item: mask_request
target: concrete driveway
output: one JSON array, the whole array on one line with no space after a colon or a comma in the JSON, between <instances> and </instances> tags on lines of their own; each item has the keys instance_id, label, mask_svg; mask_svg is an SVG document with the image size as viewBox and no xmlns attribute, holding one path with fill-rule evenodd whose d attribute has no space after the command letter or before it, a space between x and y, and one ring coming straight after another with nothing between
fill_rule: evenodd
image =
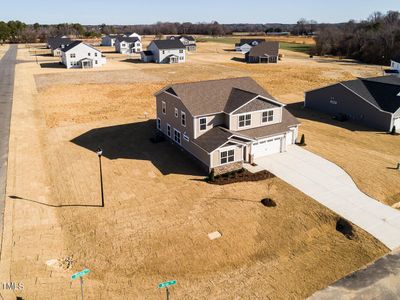
<instances>
[{"instance_id":1,"label":"concrete driveway","mask_svg":"<svg viewBox=\"0 0 400 300\"><path fill-rule=\"evenodd\" d=\"M293 145L289 147L287 152L256 159L256 163L260 166L270 171L283 180L300 190L320 203L361 228L368 232L392 250L400 247L400 211L394 209L381 203L365 194L359 190L349 175L341 168L327 160L302 148Z\"/></svg>"}]
</instances>

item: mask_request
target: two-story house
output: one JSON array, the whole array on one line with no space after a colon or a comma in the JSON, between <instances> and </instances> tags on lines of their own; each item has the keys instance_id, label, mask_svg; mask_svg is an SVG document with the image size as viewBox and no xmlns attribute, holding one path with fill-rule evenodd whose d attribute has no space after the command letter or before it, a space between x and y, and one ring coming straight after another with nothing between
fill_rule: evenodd
<instances>
[{"instance_id":1,"label":"two-story house","mask_svg":"<svg viewBox=\"0 0 400 300\"><path fill-rule=\"evenodd\" d=\"M89 68L100 67L106 63L106 58L102 56L102 52L95 48L81 41L75 41L62 49L61 62L68 68Z\"/></svg>"},{"instance_id":2,"label":"two-story house","mask_svg":"<svg viewBox=\"0 0 400 300\"><path fill-rule=\"evenodd\" d=\"M264 40L266 39L241 39L239 43L235 44L235 50L238 52L242 52L240 53L245 54L250 51L252 47L256 46L266 41Z\"/></svg>"},{"instance_id":3,"label":"two-story house","mask_svg":"<svg viewBox=\"0 0 400 300\"><path fill-rule=\"evenodd\" d=\"M170 63L168 64L179 63L184 63L186 60L186 48L181 41L177 40L153 40L149 45L146 51L141 52L141 58L143 62Z\"/></svg>"},{"instance_id":4,"label":"two-story house","mask_svg":"<svg viewBox=\"0 0 400 300\"><path fill-rule=\"evenodd\" d=\"M127 54L138 53L142 51L142 44L139 38L135 37L118 37L115 42L115 51L122 54Z\"/></svg>"},{"instance_id":5,"label":"two-story house","mask_svg":"<svg viewBox=\"0 0 400 300\"><path fill-rule=\"evenodd\" d=\"M174 40L180 40L185 46L187 51L196 51L196 41L194 37L192 36L184 35L180 35L182 36L171 36L167 39Z\"/></svg>"},{"instance_id":6,"label":"two-story house","mask_svg":"<svg viewBox=\"0 0 400 300\"><path fill-rule=\"evenodd\" d=\"M190 153L208 172L214 170L215 174L220 174L242 168L244 162L254 163L258 157L286 151L287 145L294 144L298 134L299 121L286 109L284 104L280 103L252 79L248 77L230 79L206 81L190 83L174 84L166 87L155 94L157 114L157 129L178 146Z\"/></svg>"}]
</instances>

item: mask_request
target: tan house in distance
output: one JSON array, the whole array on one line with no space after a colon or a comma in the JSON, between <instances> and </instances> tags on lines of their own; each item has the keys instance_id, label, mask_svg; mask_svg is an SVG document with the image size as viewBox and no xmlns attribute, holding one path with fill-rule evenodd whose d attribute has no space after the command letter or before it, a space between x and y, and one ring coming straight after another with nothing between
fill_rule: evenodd
<instances>
[{"instance_id":1,"label":"tan house in distance","mask_svg":"<svg viewBox=\"0 0 400 300\"><path fill-rule=\"evenodd\" d=\"M177 84L168 86L156 93L157 119L157 129L174 142L179 147L183 148L200 162L204 169L208 171L214 170L215 174L220 174L242 168L244 162L256 162L257 158L272 154L286 151L287 146L295 143L298 132L299 121L286 109L284 104L280 103L252 79L248 77Z\"/></svg>"}]
</instances>

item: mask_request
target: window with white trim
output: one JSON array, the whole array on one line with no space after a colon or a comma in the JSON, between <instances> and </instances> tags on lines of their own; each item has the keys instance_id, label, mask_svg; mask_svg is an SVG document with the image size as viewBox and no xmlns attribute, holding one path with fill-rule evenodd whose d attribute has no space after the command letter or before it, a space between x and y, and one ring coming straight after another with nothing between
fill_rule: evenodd
<instances>
[{"instance_id":1,"label":"window with white trim","mask_svg":"<svg viewBox=\"0 0 400 300\"><path fill-rule=\"evenodd\" d=\"M179 144L181 144L181 133L175 129L174 130L174 141Z\"/></svg>"},{"instance_id":2,"label":"window with white trim","mask_svg":"<svg viewBox=\"0 0 400 300\"><path fill-rule=\"evenodd\" d=\"M199 121L200 127L200 131L202 131L206 130L207 126L206 122L207 124L207 122L206 118L200 118Z\"/></svg>"},{"instance_id":3,"label":"window with white trim","mask_svg":"<svg viewBox=\"0 0 400 300\"><path fill-rule=\"evenodd\" d=\"M167 136L170 137L171 137L171 128L170 124L167 124Z\"/></svg>"},{"instance_id":4,"label":"window with white trim","mask_svg":"<svg viewBox=\"0 0 400 300\"><path fill-rule=\"evenodd\" d=\"M183 138L184 140L188 142L189 142L189 136L185 134L184 133Z\"/></svg>"},{"instance_id":5,"label":"window with white trim","mask_svg":"<svg viewBox=\"0 0 400 300\"><path fill-rule=\"evenodd\" d=\"M181 125L185 127L186 127L186 116L185 112L181 111Z\"/></svg>"},{"instance_id":6,"label":"window with white trim","mask_svg":"<svg viewBox=\"0 0 400 300\"><path fill-rule=\"evenodd\" d=\"M246 114L248 115L243 115L239 116L239 127L241 127L250 126L251 124L251 114Z\"/></svg>"},{"instance_id":7,"label":"window with white trim","mask_svg":"<svg viewBox=\"0 0 400 300\"><path fill-rule=\"evenodd\" d=\"M178 118L178 113L179 115L178 111L177 107L176 109L175 107L175 117Z\"/></svg>"},{"instance_id":8,"label":"window with white trim","mask_svg":"<svg viewBox=\"0 0 400 300\"><path fill-rule=\"evenodd\" d=\"M234 161L234 149L230 149L232 150L222 151L220 153L220 163L223 164L229 163Z\"/></svg>"},{"instance_id":9,"label":"window with white trim","mask_svg":"<svg viewBox=\"0 0 400 300\"><path fill-rule=\"evenodd\" d=\"M96 52L94 54L96 58L98 55L98 53Z\"/></svg>"},{"instance_id":10,"label":"window with white trim","mask_svg":"<svg viewBox=\"0 0 400 300\"><path fill-rule=\"evenodd\" d=\"M75 53L71 53L70 56L70 58L75 58L76 56L76 54Z\"/></svg>"},{"instance_id":11,"label":"window with white trim","mask_svg":"<svg viewBox=\"0 0 400 300\"><path fill-rule=\"evenodd\" d=\"M165 116L166 112L166 102L164 101L162 101L162 112Z\"/></svg>"},{"instance_id":12,"label":"window with white trim","mask_svg":"<svg viewBox=\"0 0 400 300\"><path fill-rule=\"evenodd\" d=\"M262 113L262 121L263 123L272 122L274 117L274 111L272 110L268 111L266 111Z\"/></svg>"},{"instance_id":13,"label":"window with white trim","mask_svg":"<svg viewBox=\"0 0 400 300\"><path fill-rule=\"evenodd\" d=\"M161 119L158 118L157 121L157 129L159 129L160 131L161 127Z\"/></svg>"}]
</instances>

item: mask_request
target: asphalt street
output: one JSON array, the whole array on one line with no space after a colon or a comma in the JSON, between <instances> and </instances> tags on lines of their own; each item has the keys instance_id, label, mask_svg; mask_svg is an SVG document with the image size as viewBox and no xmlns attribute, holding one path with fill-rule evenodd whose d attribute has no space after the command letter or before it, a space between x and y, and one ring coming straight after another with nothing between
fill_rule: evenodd
<instances>
[{"instance_id":1,"label":"asphalt street","mask_svg":"<svg viewBox=\"0 0 400 300\"><path fill-rule=\"evenodd\" d=\"M9 49L4 55L0 61L0 236L2 241L5 198L8 154L9 144L10 123L12 107L14 84L15 70L17 51L17 45L10 45Z\"/></svg>"}]
</instances>

